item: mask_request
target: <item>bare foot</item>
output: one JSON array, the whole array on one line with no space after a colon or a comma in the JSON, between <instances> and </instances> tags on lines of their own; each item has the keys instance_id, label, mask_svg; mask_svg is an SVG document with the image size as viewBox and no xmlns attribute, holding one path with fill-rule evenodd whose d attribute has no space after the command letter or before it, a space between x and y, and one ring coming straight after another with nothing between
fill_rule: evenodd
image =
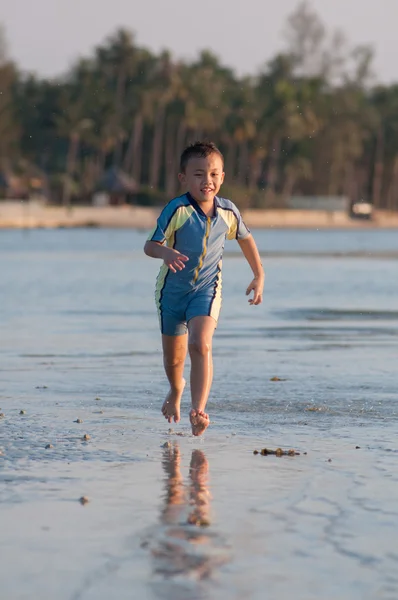
<instances>
[{"instance_id":1,"label":"bare foot","mask_svg":"<svg viewBox=\"0 0 398 600\"><path fill-rule=\"evenodd\" d=\"M209 416L204 411L193 409L191 409L190 414L190 420L192 428L192 432L194 436L198 436L202 435L209 425L210 423Z\"/></svg>"},{"instance_id":2,"label":"bare foot","mask_svg":"<svg viewBox=\"0 0 398 600\"><path fill-rule=\"evenodd\" d=\"M176 423L180 421L180 407L181 399L186 382L183 378L181 388L178 390L170 390L165 400L161 410L167 421L170 423L172 422L173 418Z\"/></svg>"}]
</instances>

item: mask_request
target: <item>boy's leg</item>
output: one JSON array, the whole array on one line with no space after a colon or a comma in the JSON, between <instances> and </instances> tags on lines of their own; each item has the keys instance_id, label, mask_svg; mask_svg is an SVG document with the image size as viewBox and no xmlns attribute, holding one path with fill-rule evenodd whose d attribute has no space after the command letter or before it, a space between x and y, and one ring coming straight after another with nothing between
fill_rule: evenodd
<instances>
[{"instance_id":1,"label":"boy's leg","mask_svg":"<svg viewBox=\"0 0 398 600\"><path fill-rule=\"evenodd\" d=\"M192 433L197 436L201 435L209 425L209 416L205 413L205 409L212 382L213 374L212 345L212 339L216 326L216 322L212 317L206 316L198 316L193 318L188 322L189 338L188 345L191 361L191 388L192 406L190 414L190 419L192 427Z\"/></svg>"},{"instance_id":2,"label":"boy's leg","mask_svg":"<svg viewBox=\"0 0 398 600\"><path fill-rule=\"evenodd\" d=\"M185 385L185 381L183 375L185 360L187 352L187 342L188 334L174 336L162 335L163 357L165 371L170 385L170 390L162 407L162 413L170 424L174 418L175 423L180 422L180 407L181 399Z\"/></svg>"}]
</instances>

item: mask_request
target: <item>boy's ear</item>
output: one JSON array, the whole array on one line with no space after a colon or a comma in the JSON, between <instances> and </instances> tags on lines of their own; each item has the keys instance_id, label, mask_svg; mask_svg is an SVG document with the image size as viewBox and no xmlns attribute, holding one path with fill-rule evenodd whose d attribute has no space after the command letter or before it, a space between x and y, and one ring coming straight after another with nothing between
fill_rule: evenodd
<instances>
[{"instance_id":1,"label":"boy's ear","mask_svg":"<svg viewBox=\"0 0 398 600\"><path fill-rule=\"evenodd\" d=\"M221 176L221 184L223 184L225 176L225 175L224 171Z\"/></svg>"},{"instance_id":2,"label":"boy's ear","mask_svg":"<svg viewBox=\"0 0 398 600\"><path fill-rule=\"evenodd\" d=\"M180 172L178 175L179 182L183 185L185 184L186 180L186 178L185 173Z\"/></svg>"}]
</instances>

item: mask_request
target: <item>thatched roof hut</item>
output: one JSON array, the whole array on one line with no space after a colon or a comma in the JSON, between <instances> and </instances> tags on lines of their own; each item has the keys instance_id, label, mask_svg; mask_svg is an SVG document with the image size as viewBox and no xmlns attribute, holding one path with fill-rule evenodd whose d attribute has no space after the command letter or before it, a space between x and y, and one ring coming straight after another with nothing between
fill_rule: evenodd
<instances>
[{"instance_id":1,"label":"thatched roof hut","mask_svg":"<svg viewBox=\"0 0 398 600\"><path fill-rule=\"evenodd\" d=\"M117 167L110 167L103 175L97 185L97 191L102 191L111 194L120 194L124 195L133 194L138 191L138 186L134 179Z\"/></svg>"}]
</instances>

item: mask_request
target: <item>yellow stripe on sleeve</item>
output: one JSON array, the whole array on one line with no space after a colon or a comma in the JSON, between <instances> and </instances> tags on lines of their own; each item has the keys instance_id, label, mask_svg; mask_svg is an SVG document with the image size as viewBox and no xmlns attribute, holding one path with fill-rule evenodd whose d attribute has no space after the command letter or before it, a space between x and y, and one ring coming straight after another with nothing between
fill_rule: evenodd
<instances>
[{"instance_id":1,"label":"yellow stripe on sleeve","mask_svg":"<svg viewBox=\"0 0 398 600\"><path fill-rule=\"evenodd\" d=\"M194 209L192 206L180 206L176 211L170 221L166 229L165 234L166 239L168 247L173 247L175 238L174 233L183 226L193 213Z\"/></svg>"},{"instance_id":2,"label":"yellow stripe on sleeve","mask_svg":"<svg viewBox=\"0 0 398 600\"><path fill-rule=\"evenodd\" d=\"M236 215L231 210L227 210L220 207L218 207L218 212L225 222L228 227L227 239L229 240L236 239L237 232L237 228L238 224Z\"/></svg>"}]
</instances>

